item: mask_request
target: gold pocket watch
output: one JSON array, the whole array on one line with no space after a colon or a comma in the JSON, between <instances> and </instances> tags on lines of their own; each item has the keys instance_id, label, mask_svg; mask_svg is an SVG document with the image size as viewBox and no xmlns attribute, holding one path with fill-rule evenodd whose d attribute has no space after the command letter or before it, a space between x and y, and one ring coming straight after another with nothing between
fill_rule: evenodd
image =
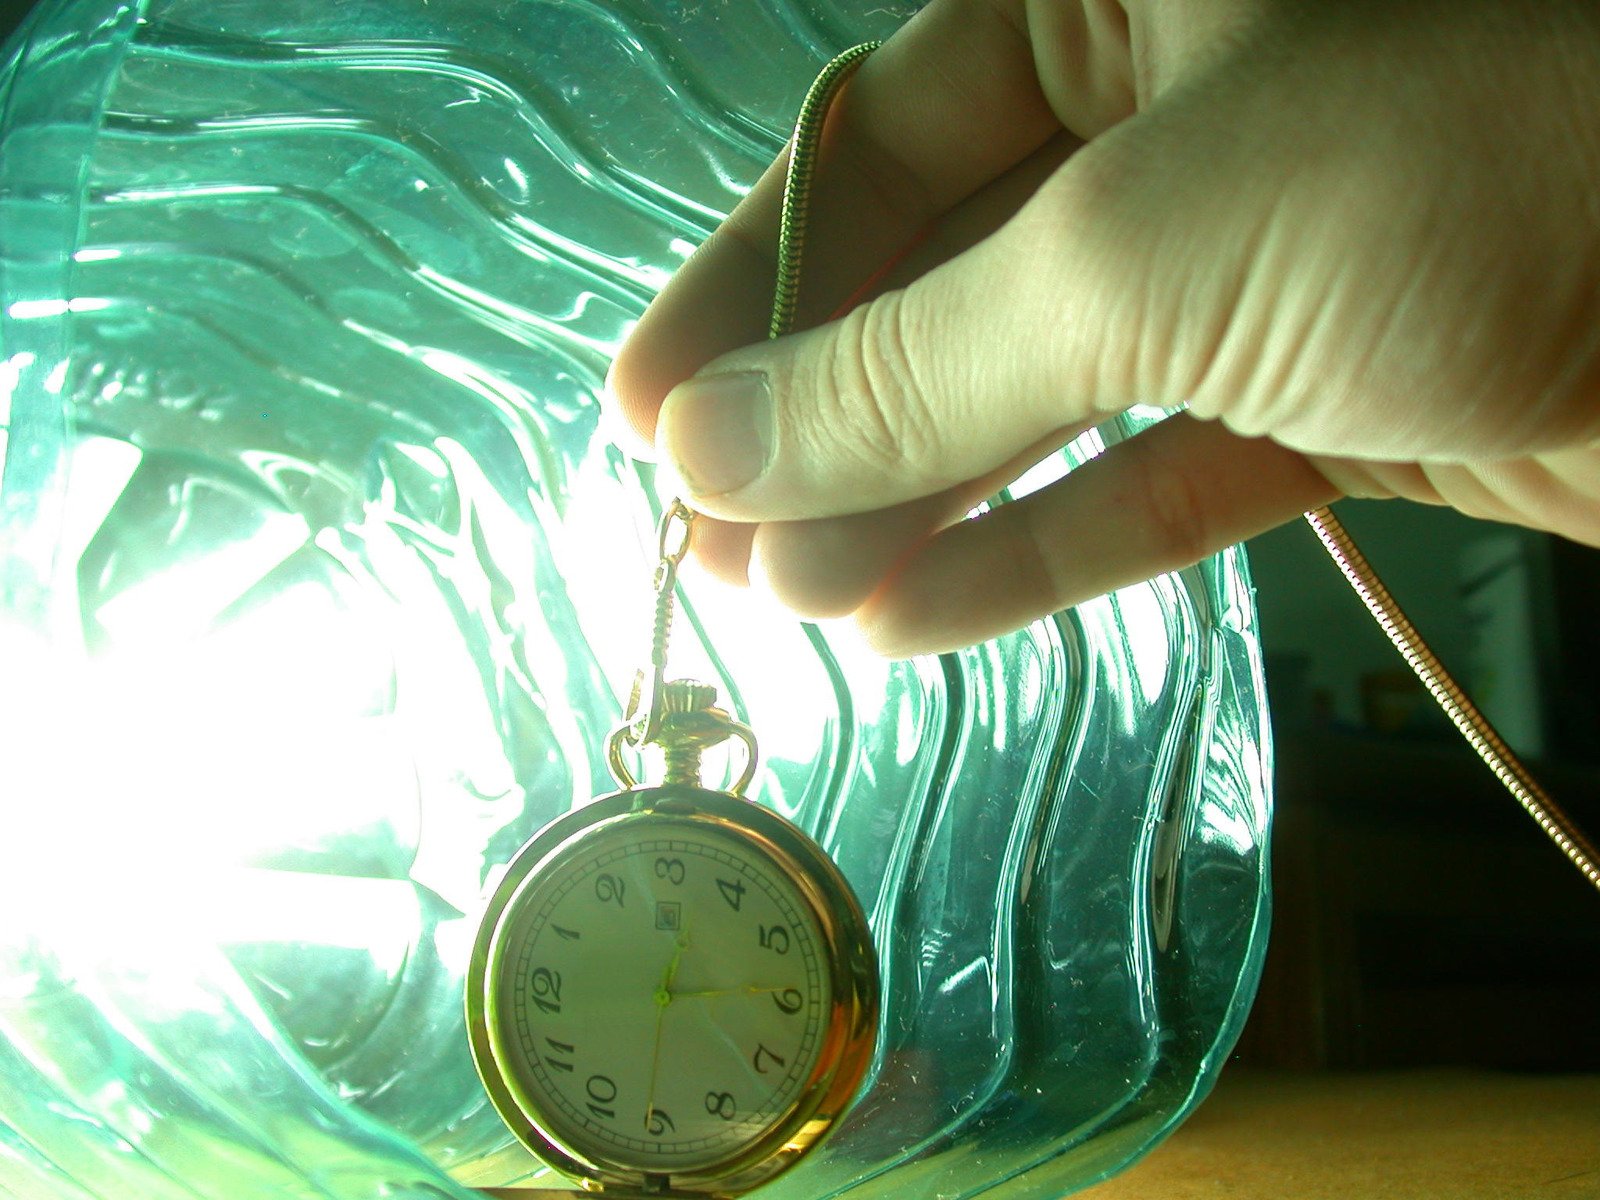
<instances>
[{"instance_id":1,"label":"gold pocket watch","mask_svg":"<svg viewBox=\"0 0 1600 1200\"><path fill-rule=\"evenodd\" d=\"M608 758L623 788L547 825L511 860L489 903L473 947L466 988L467 1028L476 1066L497 1111L523 1146L585 1188L624 1197L736 1196L778 1175L816 1145L845 1112L871 1060L878 1010L878 972L866 919L845 878L818 845L791 823L741 795L756 772L754 733L717 707L714 687L663 677L677 565L686 549L692 512L675 501L662 520L656 648L630 703L628 718L609 738ZM728 791L711 789L698 778L701 752L731 738L745 744L744 770ZM660 746L666 763L663 783L639 787L622 754L628 744ZM495 1189L491 1196L530 1196L531 1190Z\"/></svg>"}]
</instances>

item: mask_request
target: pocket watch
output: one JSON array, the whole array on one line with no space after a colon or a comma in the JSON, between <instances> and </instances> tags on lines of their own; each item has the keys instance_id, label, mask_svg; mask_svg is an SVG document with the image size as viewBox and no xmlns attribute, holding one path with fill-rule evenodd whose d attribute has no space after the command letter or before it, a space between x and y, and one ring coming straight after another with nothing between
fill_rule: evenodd
<instances>
[{"instance_id":1,"label":"pocket watch","mask_svg":"<svg viewBox=\"0 0 1600 1200\"><path fill-rule=\"evenodd\" d=\"M736 1196L773 1178L816 1146L841 1117L865 1074L875 1044L879 972L865 916L847 881L822 849L794 824L743 797L756 769L753 732L717 706L714 687L662 677L677 563L687 546L690 510L676 503L663 519L655 661L636 687L627 720L609 738L608 758L622 788L550 823L515 855L491 896L473 947L466 986L467 1028L474 1061L494 1107L524 1147L584 1188L624 1197ZM702 751L732 738L745 745L743 774L725 791L699 779ZM627 744L660 747L666 775L658 785L639 786L622 755ZM685 530L676 548L666 545L677 521ZM527 1197L532 1191L507 1188L488 1194Z\"/></svg>"}]
</instances>

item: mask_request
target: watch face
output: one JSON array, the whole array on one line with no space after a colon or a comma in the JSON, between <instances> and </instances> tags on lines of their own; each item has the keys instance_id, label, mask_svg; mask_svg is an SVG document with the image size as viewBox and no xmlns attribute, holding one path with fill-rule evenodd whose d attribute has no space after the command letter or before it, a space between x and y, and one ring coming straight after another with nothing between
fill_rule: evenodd
<instances>
[{"instance_id":1,"label":"watch face","mask_svg":"<svg viewBox=\"0 0 1600 1200\"><path fill-rule=\"evenodd\" d=\"M490 1037L510 1091L552 1140L596 1164L667 1175L705 1170L733 1160L794 1113L819 1066L833 1002L823 930L807 894L762 842L709 821L656 816L603 824L569 845L525 881L502 919L489 957Z\"/></svg>"}]
</instances>

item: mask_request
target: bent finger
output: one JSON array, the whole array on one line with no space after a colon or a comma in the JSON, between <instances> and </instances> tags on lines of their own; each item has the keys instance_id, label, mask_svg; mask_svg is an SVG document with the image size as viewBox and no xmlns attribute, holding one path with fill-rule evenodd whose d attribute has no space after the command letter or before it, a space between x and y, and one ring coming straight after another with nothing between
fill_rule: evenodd
<instances>
[{"instance_id":1,"label":"bent finger","mask_svg":"<svg viewBox=\"0 0 1600 1200\"><path fill-rule=\"evenodd\" d=\"M768 522L747 528L756 529L749 572L752 582L760 581L785 607L810 620L842 617L856 610L894 569L897 563L928 536L960 519L1028 469L1084 431L1087 425L1060 429L1026 449L996 471L931 495L884 509L813 520Z\"/></svg>"},{"instance_id":2,"label":"bent finger","mask_svg":"<svg viewBox=\"0 0 1600 1200\"><path fill-rule=\"evenodd\" d=\"M1179 415L1111 449L1048 488L942 531L905 559L895 574L856 612L856 621L869 644L887 657L952 651L1017 629L1033 620L1119 588L1183 567L1337 498L1340 492L1303 456L1266 439L1242 438L1216 423Z\"/></svg>"},{"instance_id":3,"label":"bent finger","mask_svg":"<svg viewBox=\"0 0 1600 1200\"><path fill-rule=\"evenodd\" d=\"M752 544L758 525L722 521L697 513L694 534L690 547L690 554L696 565L720 581L742 587L750 584L750 566L752 555Z\"/></svg>"}]
</instances>

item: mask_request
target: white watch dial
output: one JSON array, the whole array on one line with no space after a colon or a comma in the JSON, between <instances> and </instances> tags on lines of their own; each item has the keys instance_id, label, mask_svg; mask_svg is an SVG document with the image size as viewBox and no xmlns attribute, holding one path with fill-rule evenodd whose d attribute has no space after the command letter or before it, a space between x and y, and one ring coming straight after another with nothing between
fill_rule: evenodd
<instances>
[{"instance_id":1,"label":"white watch dial","mask_svg":"<svg viewBox=\"0 0 1600 1200\"><path fill-rule=\"evenodd\" d=\"M595 1161L668 1175L728 1162L786 1116L803 1095L819 1062L832 999L822 932L806 896L756 844L693 820L622 821L588 834L527 882L496 938L497 1040L520 1098L555 1140Z\"/></svg>"}]
</instances>

